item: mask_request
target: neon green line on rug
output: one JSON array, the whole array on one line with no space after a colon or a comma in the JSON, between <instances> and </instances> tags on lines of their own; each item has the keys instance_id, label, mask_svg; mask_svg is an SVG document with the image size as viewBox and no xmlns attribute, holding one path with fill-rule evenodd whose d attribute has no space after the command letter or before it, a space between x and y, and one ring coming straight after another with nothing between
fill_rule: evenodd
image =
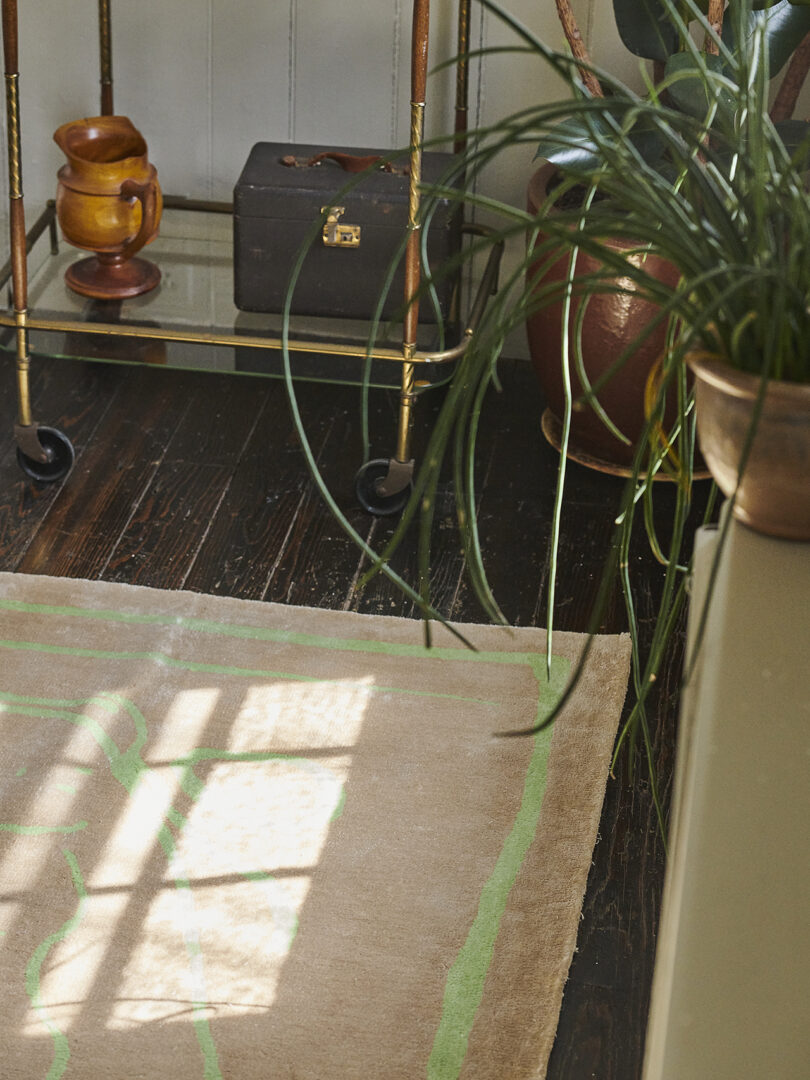
<instances>
[{"instance_id":1,"label":"neon green line on rug","mask_svg":"<svg viewBox=\"0 0 810 1080\"><path fill-rule=\"evenodd\" d=\"M553 729L548 728L534 735L534 748L527 771L520 808L492 873L481 893L477 913L464 944L450 970L446 981L442 1014L427 1067L427 1080L457 1080L466 1055L469 1038L481 1000L501 921L510 893L535 834L540 815L547 777L547 765ZM542 688L540 706L546 716L563 691L570 666L568 661L554 656L550 682Z\"/></svg>"},{"instance_id":2,"label":"neon green line on rug","mask_svg":"<svg viewBox=\"0 0 810 1080\"><path fill-rule=\"evenodd\" d=\"M8 823L0 823L0 832L9 832L18 835L28 835L32 836L36 835L53 834L68 834L83 830L88 827L88 822L83 820L73 825L57 826L51 826L33 825L27 826Z\"/></svg>"},{"instance_id":3,"label":"neon green line on rug","mask_svg":"<svg viewBox=\"0 0 810 1080\"><path fill-rule=\"evenodd\" d=\"M0 640L0 648L56 655L65 655L101 659L150 661L170 668L203 673L228 675L245 678L280 679L311 684L322 681L319 677L264 669L248 669L224 665L200 663L175 659L167 654L155 651L135 652L91 649L69 646L46 645L37 642L6 640ZM390 693L485 704L498 704L491 701L443 692L422 690L379 685L369 689L374 693Z\"/></svg>"},{"instance_id":4,"label":"neon green line on rug","mask_svg":"<svg viewBox=\"0 0 810 1080\"><path fill-rule=\"evenodd\" d=\"M124 753L96 720L88 715L52 705L64 706L66 702L56 699L25 697L0 691L0 701L4 700L12 707L9 711L24 715L65 720L88 731L107 757L112 775L131 796L141 776L150 770L140 754L148 738L147 722L135 704L123 696L104 692L85 699L78 699L67 703L75 707L96 704L110 713L122 708L132 719L137 735ZM192 1022L203 1059L205 1080L223 1080L209 1023L206 1017L198 1015L208 1007L201 993L199 999L192 1003ZM79 912L77 916L38 947L26 973L26 986L31 997L33 990L39 995L39 972L47 952L78 924ZM66 1068L70 1053L67 1037L46 1017L45 1022L55 1041L56 1049L54 1064L45 1080L59 1080ZM185 935L187 954L199 988L204 983L201 977L202 957L195 933L190 928ZM158 839L168 858L175 852L175 843L168 826L163 824L158 831ZM190 883L184 878L175 878L175 887L191 898ZM76 887L82 899L81 910L86 894L82 883ZM74 870L75 857L65 850L65 855ZM185 821L180 814L173 819ZM32 1003L37 1007L33 996Z\"/></svg>"},{"instance_id":5,"label":"neon green line on rug","mask_svg":"<svg viewBox=\"0 0 810 1080\"><path fill-rule=\"evenodd\" d=\"M64 923L62 927L39 945L27 965L25 983L27 992L33 1008L37 1011L50 1034L54 1044L54 1058L45 1080L58 1080L65 1072L70 1056L70 1050L67 1037L48 1016L41 1000L40 981L41 969L47 955L53 946L63 941L80 924L87 896L81 872L74 854L65 848L61 851L69 866L73 884L79 899L77 910L73 917Z\"/></svg>"},{"instance_id":6,"label":"neon green line on rug","mask_svg":"<svg viewBox=\"0 0 810 1080\"><path fill-rule=\"evenodd\" d=\"M31 603L0 597L0 609L35 614L49 614L134 625L181 626L186 629L201 633L286 644L293 644L336 651L371 653L403 657L421 657L427 660L461 660L468 662L528 663L534 654L476 650L463 647L425 646L421 644L398 643L362 638L341 638L279 629L217 622L187 616L149 615L111 610Z\"/></svg>"}]
</instances>

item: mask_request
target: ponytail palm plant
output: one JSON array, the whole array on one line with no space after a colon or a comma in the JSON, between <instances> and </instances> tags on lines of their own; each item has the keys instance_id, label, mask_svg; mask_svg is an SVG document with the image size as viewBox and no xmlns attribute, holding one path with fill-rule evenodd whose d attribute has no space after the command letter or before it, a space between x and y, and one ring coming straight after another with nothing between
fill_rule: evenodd
<instances>
[{"instance_id":1,"label":"ponytail palm plant","mask_svg":"<svg viewBox=\"0 0 810 1080\"><path fill-rule=\"evenodd\" d=\"M492 300L450 386L402 520L384 551L367 550L371 574L383 572L412 594L427 618L438 618L430 593L430 537L440 471L445 460L452 461L460 536L472 582L490 619L503 621L480 557L475 510L475 445L484 397L497 378L498 359L507 334L540 305L563 303L563 342L560 363L569 387L551 541L554 549L565 498L567 428L573 408L595 404L599 386L589 384L578 360L578 319L571 319L575 298L625 290L628 282L654 303L657 312L642 337L665 325L667 346L648 386L647 423L616 513L616 526L590 628L596 633L616 577L622 583L631 633L636 625L628 551L635 530L645 529L664 576L663 594L651 643L643 654L634 634L634 706L619 743L652 742L644 703L686 598L690 540L687 531L695 453L694 408L684 357L694 348L712 352L737 368L767 377L810 383L810 203L807 192L810 124L789 118L807 67L810 6L796 2L661 0L613 0L622 40L638 55L652 60L643 94L589 62L567 0L556 0L571 49L557 49L544 42L494 0L480 1L515 33L513 49L529 54L564 78L569 93L559 101L531 104L471 137L465 159L466 184L460 196L496 222L491 235L476 242L473 251L517 237L527 240L526 257ZM536 215L473 193L478 172L516 144L529 146L560 167L560 182ZM420 581L405 584L391 570L388 560L419 517ZM657 536L653 524L654 479L665 472L675 481L676 505L672 535ZM679 271L675 284L662 281L644 266L648 252L670 260ZM570 271L561 282L543 274L565 251ZM579 251L595 257L597 268L582 276L575 270ZM787 73L771 116L772 77L782 67ZM581 198L551 215L551 203L576 188ZM572 401L569 377L575 369L585 390L582 400ZM547 618L550 653L554 620L554 588L550 588ZM676 401L676 421L663 428L664 403ZM611 365L620 368L637 341ZM433 193L446 198L456 190L449 185ZM325 496L340 517L335 501L319 479ZM625 241L623 248L604 245L607 238ZM344 517L344 527L364 546Z\"/></svg>"}]
</instances>

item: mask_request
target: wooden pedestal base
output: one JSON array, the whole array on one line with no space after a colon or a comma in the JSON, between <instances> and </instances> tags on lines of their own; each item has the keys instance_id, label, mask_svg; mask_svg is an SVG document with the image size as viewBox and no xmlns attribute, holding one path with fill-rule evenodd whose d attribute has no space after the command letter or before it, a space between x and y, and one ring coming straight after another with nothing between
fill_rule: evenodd
<instances>
[{"instance_id":1,"label":"wooden pedestal base","mask_svg":"<svg viewBox=\"0 0 810 1080\"><path fill-rule=\"evenodd\" d=\"M65 272L65 283L74 291L82 295L96 299L111 300L129 298L151 291L160 283L161 274L157 266L147 260L136 257L123 260L117 256L96 255L74 262Z\"/></svg>"}]
</instances>

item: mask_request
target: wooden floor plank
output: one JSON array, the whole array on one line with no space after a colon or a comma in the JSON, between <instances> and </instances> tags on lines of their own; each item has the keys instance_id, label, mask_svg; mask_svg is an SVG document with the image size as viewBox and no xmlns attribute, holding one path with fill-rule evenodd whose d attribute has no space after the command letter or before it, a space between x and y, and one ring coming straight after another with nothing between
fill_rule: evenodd
<instances>
[{"instance_id":1,"label":"wooden floor plank","mask_svg":"<svg viewBox=\"0 0 810 1080\"><path fill-rule=\"evenodd\" d=\"M226 490L232 471L227 466L168 461L156 469L149 485L113 550L102 575L105 580L168 589L183 588Z\"/></svg>"},{"instance_id":2,"label":"wooden floor plank","mask_svg":"<svg viewBox=\"0 0 810 1080\"><path fill-rule=\"evenodd\" d=\"M178 397L174 380L163 380L157 393L151 392L150 380L136 369L125 368L120 371L117 391L107 397L104 414L89 444L82 448L73 471L63 484L52 489L55 496L47 528L38 531L18 568L22 572L95 578L101 575L131 517L150 485L156 468L177 425L178 411L186 407Z\"/></svg>"},{"instance_id":3,"label":"wooden floor plank","mask_svg":"<svg viewBox=\"0 0 810 1080\"><path fill-rule=\"evenodd\" d=\"M264 409L234 469L233 477L188 579L187 587L195 590L245 596L252 599L268 598L269 584L299 532L307 533L307 526L297 522L307 501L315 502L326 518L332 519L316 495L307 470L305 458L295 433L284 388L277 382L266 384ZM328 436L335 426L341 389L305 383L299 389L303 419L316 456L323 457ZM342 458L343 437L335 447Z\"/></svg>"},{"instance_id":4,"label":"wooden floor plank","mask_svg":"<svg viewBox=\"0 0 810 1080\"><path fill-rule=\"evenodd\" d=\"M59 429L72 440L79 462L87 443L91 442L117 390L117 380L110 377L109 370L93 364L67 361L56 364L34 357L31 367L38 373L31 381L33 417L39 423ZM37 484L24 477L17 463L13 444L0 459L0 500L0 568L17 570L47 516L60 497L60 486ZM3 394L11 401L15 401L16 389L11 365L2 370Z\"/></svg>"},{"instance_id":5,"label":"wooden floor plank","mask_svg":"<svg viewBox=\"0 0 810 1080\"><path fill-rule=\"evenodd\" d=\"M177 589L184 587L229 486L235 468L243 454L264 407L264 396L245 380L212 375L207 386L193 373L171 372L164 381L166 394L170 393L175 409L162 409L164 419L172 418L171 426L143 424L143 430L150 431L156 426L160 433L160 445L147 458L155 462L140 479L141 489L136 495L139 479L133 475L133 483L115 485L116 503L126 517L100 573L107 580ZM152 380L155 370L142 369L142 378ZM106 528L102 535L117 535L114 531Z\"/></svg>"},{"instance_id":6,"label":"wooden floor plank","mask_svg":"<svg viewBox=\"0 0 810 1080\"><path fill-rule=\"evenodd\" d=\"M464 557L457 531L455 496L448 485L440 485L435 496L435 516L431 533L430 581L429 602L440 614L449 618L463 618L463 614L455 609L464 567ZM378 573L352 601L352 609L367 613L394 615L408 617L419 617L418 606L384 575ZM418 523L413 522L399 548L390 560L390 565L401 577L415 588L419 590ZM397 519L380 519L371 532L371 545L378 554L384 552L397 524ZM371 562L365 559L362 568L364 573L369 567Z\"/></svg>"},{"instance_id":7,"label":"wooden floor plank","mask_svg":"<svg viewBox=\"0 0 810 1080\"><path fill-rule=\"evenodd\" d=\"M333 517L313 481L307 478L289 531L267 583L265 594L267 600L311 606L342 608L346 605L361 557L359 548ZM354 493L354 476L362 460L362 441L357 392L350 388L327 388L324 400L318 400L323 388L313 389L302 397L306 426L319 434L319 442L312 441L313 449L325 485L352 526L365 538L371 526L370 519L358 506ZM372 415L387 407L385 397L374 395ZM313 429L310 416L321 416L320 426Z\"/></svg>"},{"instance_id":8,"label":"wooden floor plank","mask_svg":"<svg viewBox=\"0 0 810 1080\"><path fill-rule=\"evenodd\" d=\"M269 394L277 396L278 384L214 373L201 377L197 372L172 372L172 376L177 385L175 392L187 394L188 406L174 432L166 450L166 460L197 462L208 464L234 465L241 458L264 408Z\"/></svg>"}]
</instances>

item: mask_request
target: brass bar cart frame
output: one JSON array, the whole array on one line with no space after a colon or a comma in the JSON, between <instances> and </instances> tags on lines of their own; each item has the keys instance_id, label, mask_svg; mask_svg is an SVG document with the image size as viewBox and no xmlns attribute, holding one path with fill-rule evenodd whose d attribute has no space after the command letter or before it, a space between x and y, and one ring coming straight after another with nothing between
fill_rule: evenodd
<instances>
[{"instance_id":1,"label":"brass bar cart frame","mask_svg":"<svg viewBox=\"0 0 810 1080\"><path fill-rule=\"evenodd\" d=\"M6 92L9 201L10 258L0 273L0 287L11 278L14 315L0 314L0 325L14 329L16 337L17 422L14 429L19 463L28 475L41 482L54 482L66 476L75 460L72 445L63 433L38 423L32 418L29 391L29 331L72 332L200 344L251 347L347 357L369 358L366 346L244 335L64 319L39 318L28 310L27 255L34 241L49 228L52 251L56 243L55 206L51 202L26 235L21 163L21 129L19 99L18 0L2 0L2 23ZM411 451L412 413L417 398L427 384L415 377L421 365L445 364L462 357L476 331L490 296L496 292L502 244L493 245L459 340L454 347L432 352L417 349L418 310L421 275L420 194L429 35L430 0L414 0L412 29L408 216L405 269L403 340L401 348L375 348L370 359L402 364L396 448L392 457L364 463L357 476L357 494L365 508L375 514L398 513L408 499L414 467ZM459 0L455 128L454 150L461 151L466 145L470 0ZM110 0L99 0L101 115L113 114L112 44ZM231 204L167 196L163 204L170 208L231 213ZM482 234L486 230L466 224L464 232Z\"/></svg>"}]
</instances>

